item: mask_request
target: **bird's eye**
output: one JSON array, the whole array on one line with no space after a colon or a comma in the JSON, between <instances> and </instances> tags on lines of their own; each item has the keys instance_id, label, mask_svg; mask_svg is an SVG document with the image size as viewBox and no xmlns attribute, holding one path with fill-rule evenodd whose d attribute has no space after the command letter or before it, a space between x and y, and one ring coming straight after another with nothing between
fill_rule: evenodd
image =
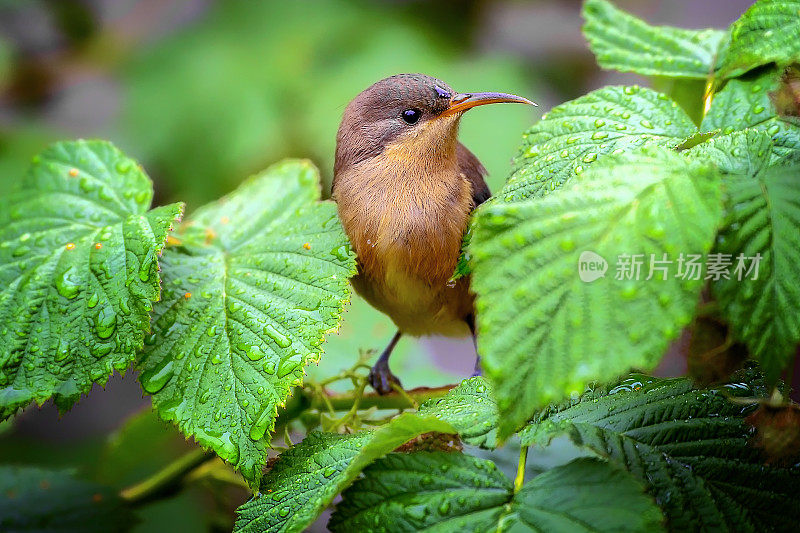
<instances>
[{"instance_id":1,"label":"bird's eye","mask_svg":"<svg viewBox=\"0 0 800 533\"><path fill-rule=\"evenodd\" d=\"M403 111L401 115L403 119L407 124L412 125L417 123L421 115L420 110L411 108Z\"/></svg>"}]
</instances>

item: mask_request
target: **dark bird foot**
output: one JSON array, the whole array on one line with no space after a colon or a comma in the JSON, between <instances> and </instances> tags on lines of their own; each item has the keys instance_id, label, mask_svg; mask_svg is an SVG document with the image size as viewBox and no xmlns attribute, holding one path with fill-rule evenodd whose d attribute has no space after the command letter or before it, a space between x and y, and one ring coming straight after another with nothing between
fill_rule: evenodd
<instances>
[{"instance_id":1,"label":"dark bird foot","mask_svg":"<svg viewBox=\"0 0 800 533\"><path fill-rule=\"evenodd\" d=\"M369 374L368 379L370 384L379 395L385 395L395 391L391 384L395 384L402 388L402 385L400 381L390 370L386 362L379 360L372 368Z\"/></svg>"},{"instance_id":2,"label":"dark bird foot","mask_svg":"<svg viewBox=\"0 0 800 533\"><path fill-rule=\"evenodd\" d=\"M480 356L477 356L475 363L473 372L470 377L482 376L483 374L482 373L481 360Z\"/></svg>"}]
</instances>

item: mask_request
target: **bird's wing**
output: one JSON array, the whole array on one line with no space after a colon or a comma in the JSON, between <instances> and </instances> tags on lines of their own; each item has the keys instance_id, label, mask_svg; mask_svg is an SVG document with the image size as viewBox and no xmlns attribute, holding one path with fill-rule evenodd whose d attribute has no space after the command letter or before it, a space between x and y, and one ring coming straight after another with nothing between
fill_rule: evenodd
<instances>
[{"instance_id":1,"label":"bird's wing","mask_svg":"<svg viewBox=\"0 0 800 533\"><path fill-rule=\"evenodd\" d=\"M457 160L461 172L467 180L471 183L472 187L473 202L475 207L487 200L491 195L489 188L484 179L487 172L485 168L474 154L466 148L463 144L459 143L457 149Z\"/></svg>"}]
</instances>

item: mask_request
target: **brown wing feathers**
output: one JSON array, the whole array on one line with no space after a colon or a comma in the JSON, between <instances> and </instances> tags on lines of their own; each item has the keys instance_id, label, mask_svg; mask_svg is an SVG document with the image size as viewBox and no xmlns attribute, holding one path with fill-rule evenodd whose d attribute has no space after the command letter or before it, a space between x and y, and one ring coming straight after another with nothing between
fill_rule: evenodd
<instances>
[{"instance_id":1,"label":"brown wing feathers","mask_svg":"<svg viewBox=\"0 0 800 533\"><path fill-rule=\"evenodd\" d=\"M489 188L484 179L487 172L485 168L474 154L466 148L463 144L459 143L457 149L457 161L462 174L470 183L472 187L472 195L475 208L488 199L491 195Z\"/></svg>"}]
</instances>

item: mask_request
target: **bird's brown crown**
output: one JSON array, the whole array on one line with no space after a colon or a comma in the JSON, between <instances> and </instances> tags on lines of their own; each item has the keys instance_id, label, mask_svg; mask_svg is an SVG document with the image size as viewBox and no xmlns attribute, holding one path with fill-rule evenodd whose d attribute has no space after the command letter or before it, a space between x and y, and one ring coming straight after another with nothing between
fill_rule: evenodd
<instances>
[{"instance_id":1,"label":"bird's brown crown","mask_svg":"<svg viewBox=\"0 0 800 533\"><path fill-rule=\"evenodd\" d=\"M347 164L354 164L381 153L385 147L405 132L441 114L450 107L452 97L457 93L443 81L433 77L421 74L398 74L376 82L354 98L346 108L337 138L336 170Z\"/></svg>"}]
</instances>

